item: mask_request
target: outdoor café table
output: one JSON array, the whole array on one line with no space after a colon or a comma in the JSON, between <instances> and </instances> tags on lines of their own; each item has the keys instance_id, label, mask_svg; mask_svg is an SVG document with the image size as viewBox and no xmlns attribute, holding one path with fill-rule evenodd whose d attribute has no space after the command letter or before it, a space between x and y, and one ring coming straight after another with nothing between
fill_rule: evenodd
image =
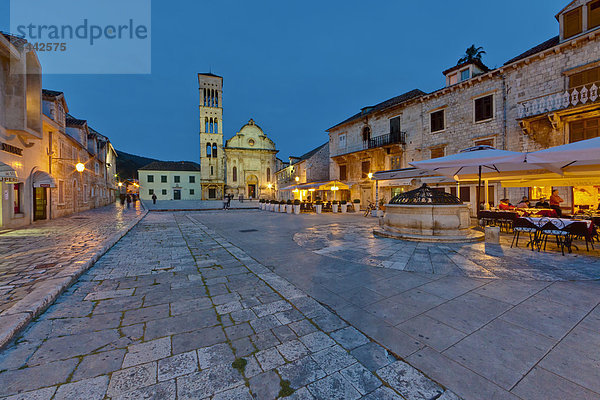
<instances>
[{"instance_id":1,"label":"outdoor caf\u00e9 table","mask_svg":"<svg viewBox=\"0 0 600 400\"><path fill-rule=\"evenodd\" d=\"M594 226L592 220L576 220L564 218L530 217L522 217L538 227L538 231L534 237L532 243L528 243L529 246L537 245L539 251L542 240L550 234L554 233L559 234L566 239L565 243L570 253L573 236L584 236L586 240L586 247L591 240L594 229ZM544 229L549 223L555 229ZM579 230L575 229L580 223L583 229Z\"/></svg>"}]
</instances>

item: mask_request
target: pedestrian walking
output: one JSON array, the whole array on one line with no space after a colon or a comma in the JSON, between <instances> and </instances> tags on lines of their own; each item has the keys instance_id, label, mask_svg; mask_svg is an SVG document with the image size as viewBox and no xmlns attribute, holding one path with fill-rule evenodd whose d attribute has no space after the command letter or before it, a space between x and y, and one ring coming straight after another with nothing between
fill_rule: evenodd
<instances>
[{"instance_id":1,"label":"pedestrian walking","mask_svg":"<svg viewBox=\"0 0 600 400\"><path fill-rule=\"evenodd\" d=\"M131 202L132 202L131 195L128 194L126 197L127 208L130 208Z\"/></svg>"},{"instance_id":2,"label":"pedestrian walking","mask_svg":"<svg viewBox=\"0 0 600 400\"><path fill-rule=\"evenodd\" d=\"M243 203L243 194L240 193L239 196L239 202L242 203Z\"/></svg>"},{"instance_id":3,"label":"pedestrian walking","mask_svg":"<svg viewBox=\"0 0 600 400\"><path fill-rule=\"evenodd\" d=\"M228 209L230 208L231 200L233 196L232 194L228 194L227 197L227 201L226 208Z\"/></svg>"},{"instance_id":4,"label":"pedestrian walking","mask_svg":"<svg viewBox=\"0 0 600 400\"><path fill-rule=\"evenodd\" d=\"M156 194L153 193L152 198L153 204L156 204L157 197Z\"/></svg>"},{"instance_id":5,"label":"pedestrian walking","mask_svg":"<svg viewBox=\"0 0 600 400\"><path fill-rule=\"evenodd\" d=\"M124 194L120 194L119 199L120 197L120 204L123 206L125 203L126 198Z\"/></svg>"},{"instance_id":6,"label":"pedestrian walking","mask_svg":"<svg viewBox=\"0 0 600 400\"><path fill-rule=\"evenodd\" d=\"M223 210L226 210L227 209L228 199L228 195L225 195L223 199Z\"/></svg>"}]
</instances>

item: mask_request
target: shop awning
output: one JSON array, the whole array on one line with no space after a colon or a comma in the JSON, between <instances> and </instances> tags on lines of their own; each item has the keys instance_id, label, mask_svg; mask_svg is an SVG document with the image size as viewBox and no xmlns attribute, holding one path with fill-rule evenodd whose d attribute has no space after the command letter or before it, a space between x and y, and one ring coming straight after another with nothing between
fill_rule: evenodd
<instances>
[{"instance_id":1,"label":"shop awning","mask_svg":"<svg viewBox=\"0 0 600 400\"><path fill-rule=\"evenodd\" d=\"M18 181L18 177L16 171L10 166L4 163L0 163L0 182L11 183L17 183Z\"/></svg>"},{"instance_id":2,"label":"shop awning","mask_svg":"<svg viewBox=\"0 0 600 400\"><path fill-rule=\"evenodd\" d=\"M37 188L53 188L57 187L54 178L46 172L42 171L36 171L33 176L33 186Z\"/></svg>"},{"instance_id":3,"label":"shop awning","mask_svg":"<svg viewBox=\"0 0 600 400\"><path fill-rule=\"evenodd\" d=\"M557 178L539 179L535 179L512 181L501 181L502 187L543 187L566 186L600 186L600 175L595 177L579 177Z\"/></svg>"},{"instance_id":4,"label":"shop awning","mask_svg":"<svg viewBox=\"0 0 600 400\"><path fill-rule=\"evenodd\" d=\"M288 186L278 190L307 190L311 189L320 190L330 190L334 186L338 188L338 190L349 189L348 185L338 181L323 181L319 182L312 182L294 185Z\"/></svg>"},{"instance_id":5,"label":"shop awning","mask_svg":"<svg viewBox=\"0 0 600 400\"><path fill-rule=\"evenodd\" d=\"M407 168L392 170L375 172L372 179L380 181L400 179L401 180L411 180L416 178L420 178L426 176L436 176L436 174L431 172L431 171L418 168L410 167L412 168Z\"/></svg>"}]
</instances>

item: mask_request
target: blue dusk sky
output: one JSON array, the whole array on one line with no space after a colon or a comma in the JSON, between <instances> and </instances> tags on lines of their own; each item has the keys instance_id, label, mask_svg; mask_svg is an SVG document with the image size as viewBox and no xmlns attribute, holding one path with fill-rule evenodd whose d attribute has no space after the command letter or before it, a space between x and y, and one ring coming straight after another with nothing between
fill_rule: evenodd
<instances>
[{"instance_id":1,"label":"blue dusk sky","mask_svg":"<svg viewBox=\"0 0 600 400\"><path fill-rule=\"evenodd\" d=\"M88 121L95 129L109 137L118 150L165 160L199 160L199 130L197 73L210 71L224 77L224 139L230 138L252 117L276 144L281 158L304 153L328 141L325 130L368 105L372 105L415 88L430 92L444 86L443 70L454 66L469 45L483 46L487 53L482 60L491 68L501 66L505 61L558 34L558 23L553 16L570 2L563 0L507 0L500 2L427 1L280 1L153 1L152 6L152 74L145 75L43 75L43 88L64 91L72 115ZM8 2L0 2L0 30L10 31Z\"/></svg>"}]
</instances>

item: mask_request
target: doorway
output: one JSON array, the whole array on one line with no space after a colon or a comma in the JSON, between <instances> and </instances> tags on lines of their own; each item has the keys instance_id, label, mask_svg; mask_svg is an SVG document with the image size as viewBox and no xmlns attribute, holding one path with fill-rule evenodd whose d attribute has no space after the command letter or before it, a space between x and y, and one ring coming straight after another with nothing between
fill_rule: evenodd
<instances>
[{"instance_id":1,"label":"doorway","mask_svg":"<svg viewBox=\"0 0 600 400\"><path fill-rule=\"evenodd\" d=\"M372 191L370 187L368 188L361 187L361 204L366 207L372 200Z\"/></svg>"},{"instance_id":2,"label":"doorway","mask_svg":"<svg viewBox=\"0 0 600 400\"><path fill-rule=\"evenodd\" d=\"M174 192L174 200L181 200L181 190L179 189L175 189Z\"/></svg>"},{"instance_id":3,"label":"doorway","mask_svg":"<svg viewBox=\"0 0 600 400\"><path fill-rule=\"evenodd\" d=\"M36 187L34 191L34 221L47 219L47 192L46 188Z\"/></svg>"},{"instance_id":4,"label":"doorway","mask_svg":"<svg viewBox=\"0 0 600 400\"><path fill-rule=\"evenodd\" d=\"M248 197L251 198L256 198L256 185L254 184L249 184L248 187Z\"/></svg>"}]
</instances>

